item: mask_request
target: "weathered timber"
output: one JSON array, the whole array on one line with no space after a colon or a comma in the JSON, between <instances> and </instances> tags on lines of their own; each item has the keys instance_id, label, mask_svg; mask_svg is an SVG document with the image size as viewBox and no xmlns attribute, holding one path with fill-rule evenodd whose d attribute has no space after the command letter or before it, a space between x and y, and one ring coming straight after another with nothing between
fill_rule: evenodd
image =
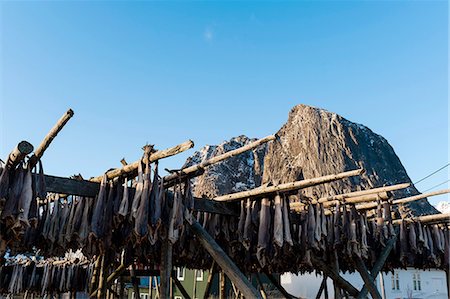
<instances>
[{"instance_id":1,"label":"weathered timber","mask_svg":"<svg viewBox=\"0 0 450 299\"><path fill-rule=\"evenodd\" d=\"M344 200L365 195L366 195L383 192L388 192L403 189L408 187L412 184L408 183L404 183L402 184L398 184L390 186L376 188L365 190L358 191L342 194L325 197L320 198L311 202L313 204L320 203L324 203L337 200ZM301 206L305 204L300 202L294 202L296 203L291 203L291 207Z\"/></svg>"},{"instance_id":2,"label":"weathered timber","mask_svg":"<svg viewBox=\"0 0 450 299\"><path fill-rule=\"evenodd\" d=\"M399 232L399 228L398 225L395 229L395 235L391 237L381 252L378 258L375 262L370 274L371 276L376 278L383 267L388 257L396 242ZM357 299L361 299L366 298L368 293L368 289L366 285L364 285L357 297Z\"/></svg>"},{"instance_id":3,"label":"weathered timber","mask_svg":"<svg viewBox=\"0 0 450 299\"><path fill-rule=\"evenodd\" d=\"M345 199L343 200L334 200L322 203L325 208L330 208L328 207L336 206L338 203L343 204L354 204L366 202L371 201L376 201L380 200L384 201L390 199L390 194L387 192L380 192L380 193L364 195ZM306 209L306 205L301 206L297 205L295 205L293 209L291 205L291 210L302 210ZM327 211L327 215L331 214L331 212Z\"/></svg>"},{"instance_id":4,"label":"weathered timber","mask_svg":"<svg viewBox=\"0 0 450 299\"><path fill-rule=\"evenodd\" d=\"M131 276L132 286L133 284L133 289L135 294L134 295L135 297L133 298L140 298L139 281L138 277L135 272L136 268L134 264L132 264L132 267L130 272ZM165 297L168 298L170 297Z\"/></svg>"},{"instance_id":5,"label":"weathered timber","mask_svg":"<svg viewBox=\"0 0 450 299\"><path fill-rule=\"evenodd\" d=\"M20 161L21 161L29 154L33 151L33 145L26 141L22 141L18 143L18 144L11 152L8 156L6 162L5 167L7 170L12 169L14 169Z\"/></svg>"},{"instance_id":6,"label":"weathered timber","mask_svg":"<svg viewBox=\"0 0 450 299\"><path fill-rule=\"evenodd\" d=\"M437 214L421 216L413 217L403 219L406 221L410 221L426 223L427 222L439 222L446 223L450 222L450 213L444 213L442 214ZM396 219L392 221L395 225L401 223L402 219Z\"/></svg>"},{"instance_id":7,"label":"weathered timber","mask_svg":"<svg viewBox=\"0 0 450 299\"><path fill-rule=\"evenodd\" d=\"M171 288L170 281L172 269L173 246L167 238L162 242L161 251L161 264L160 269L161 273L160 278L160 294L162 298L171 298Z\"/></svg>"},{"instance_id":8,"label":"weathered timber","mask_svg":"<svg viewBox=\"0 0 450 299\"><path fill-rule=\"evenodd\" d=\"M323 278L317 294L316 297L316 299L320 299L321 296L326 286L326 281L327 277L325 275Z\"/></svg>"},{"instance_id":9,"label":"weathered timber","mask_svg":"<svg viewBox=\"0 0 450 299\"><path fill-rule=\"evenodd\" d=\"M64 194L75 195L89 197L94 198L97 194L100 188L100 184L84 180L79 180L67 178L48 175L44 175L45 182L47 191L50 192Z\"/></svg>"},{"instance_id":10,"label":"weathered timber","mask_svg":"<svg viewBox=\"0 0 450 299\"><path fill-rule=\"evenodd\" d=\"M183 143L167 149L154 152L150 155L149 160L150 163L165 158L170 157L183 152L193 147L195 142L188 140ZM136 174L138 167L139 163L146 163L147 161L139 160L126 165L121 168L114 169L106 172L107 178L110 179L124 175L131 176ZM90 179L91 182L101 182L103 175Z\"/></svg>"},{"instance_id":11,"label":"weathered timber","mask_svg":"<svg viewBox=\"0 0 450 299\"><path fill-rule=\"evenodd\" d=\"M224 272L223 270L219 272L219 299L225 299L227 298L226 291L226 277Z\"/></svg>"},{"instance_id":12,"label":"weathered timber","mask_svg":"<svg viewBox=\"0 0 450 299\"><path fill-rule=\"evenodd\" d=\"M245 276L228 256L210 235L206 231L198 222L189 215L185 217L189 224L191 229L197 236L199 240L202 245L208 252L229 278L247 298L261 298L260 294L254 287L246 278Z\"/></svg>"},{"instance_id":13,"label":"weathered timber","mask_svg":"<svg viewBox=\"0 0 450 299\"><path fill-rule=\"evenodd\" d=\"M101 265L100 269L98 287L97 298L100 299L101 299L103 294L104 288L104 281L105 263L105 256L103 253L101 256Z\"/></svg>"},{"instance_id":14,"label":"weathered timber","mask_svg":"<svg viewBox=\"0 0 450 299\"><path fill-rule=\"evenodd\" d=\"M339 287L347 291L350 295L355 296L359 295L358 294L358 290L349 282L340 276L339 273L332 269L323 261L311 255L311 259L314 265L319 268L322 272L332 279Z\"/></svg>"},{"instance_id":15,"label":"weathered timber","mask_svg":"<svg viewBox=\"0 0 450 299\"><path fill-rule=\"evenodd\" d=\"M419 200L425 198L443 194L450 193L450 189L445 189L441 190L417 195L398 199L394 199L392 203L396 205L401 204L407 203ZM377 203L367 203L365 204L361 204L356 206L357 210L362 210L373 209L377 207Z\"/></svg>"},{"instance_id":16,"label":"weathered timber","mask_svg":"<svg viewBox=\"0 0 450 299\"><path fill-rule=\"evenodd\" d=\"M214 277L216 266L215 262L213 261L208 275L207 282L205 289L204 296L203 298L205 299L209 298L210 291L211 289L212 281Z\"/></svg>"},{"instance_id":17,"label":"weathered timber","mask_svg":"<svg viewBox=\"0 0 450 299\"><path fill-rule=\"evenodd\" d=\"M202 174L205 168L209 166L220 162L229 158L233 157L250 150L255 148L263 144L276 139L275 135L270 135L263 138L236 149L214 157L201 163L182 169L178 172L174 173L164 177L165 187L169 187L173 185L180 177L185 178L190 178Z\"/></svg>"},{"instance_id":18,"label":"weathered timber","mask_svg":"<svg viewBox=\"0 0 450 299\"><path fill-rule=\"evenodd\" d=\"M256 278L258 283L260 287L261 297L262 295L263 299L267 299L268 298L262 282L260 278L259 273L255 273Z\"/></svg>"},{"instance_id":19,"label":"weathered timber","mask_svg":"<svg viewBox=\"0 0 450 299\"><path fill-rule=\"evenodd\" d=\"M30 158L30 162L31 166L32 166L36 165L37 161L42 158L43 155L45 151L49 146L53 140L66 124L74 114L73 110L69 109L57 122L51 129L49 132L44 138L38 147L34 152L33 156Z\"/></svg>"},{"instance_id":20,"label":"weathered timber","mask_svg":"<svg viewBox=\"0 0 450 299\"><path fill-rule=\"evenodd\" d=\"M235 201L250 198L259 197L278 192L285 192L309 187L338 180L349 177L361 175L365 171L362 169L354 170L320 177L287 183L274 186L269 186L259 187L251 190L228 194L214 198L215 201Z\"/></svg>"},{"instance_id":21,"label":"weathered timber","mask_svg":"<svg viewBox=\"0 0 450 299\"><path fill-rule=\"evenodd\" d=\"M365 285L368 289L373 299L381 299L381 296L374 282L374 277L370 275L370 274L364 262L361 258L362 257L356 257L355 260L355 267L360 274L360 275L363 280Z\"/></svg>"},{"instance_id":22,"label":"weathered timber","mask_svg":"<svg viewBox=\"0 0 450 299\"><path fill-rule=\"evenodd\" d=\"M124 264L122 264L108 276L105 283L105 287L109 287L110 284L125 271L126 267ZM96 296L99 289L97 289L89 295L91 296L89 297L94 297Z\"/></svg>"},{"instance_id":23,"label":"weathered timber","mask_svg":"<svg viewBox=\"0 0 450 299\"><path fill-rule=\"evenodd\" d=\"M276 278L270 273L266 270L264 270L264 274L267 276L270 281L283 295L284 296L289 299L295 299L296 297L288 293Z\"/></svg>"},{"instance_id":24,"label":"weathered timber","mask_svg":"<svg viewBox=\"0 0 450 299\"><path fill-rule=\"evenodd\" d=\"M99 183L83 180L77 180L68 178L46 175L44 175L47 191L62 194L67 194L95 198L98 192L100 187ZM227 203L216 202L205 198L195 198L194 205L194 210L199 211L232 216L238 216L239 212L234 206ZM132 192L133 188L129 188L129 191Z\"/></svg>"},{"instance_id":25,"label":"weathered timber","mask_svg":"<svg viewBox=\"0 0 450 299\"><path fill-rule=\"evenodd\" d=\"M184 287L181 283L177 278L175 274L174 276L172 276L173 281L174 281L176 286L180 291L182 294L184 298L189 299L191 298L189 294L187 292ZM195 281L195 278L194 279Z\"/></svg>"}]
</instances>

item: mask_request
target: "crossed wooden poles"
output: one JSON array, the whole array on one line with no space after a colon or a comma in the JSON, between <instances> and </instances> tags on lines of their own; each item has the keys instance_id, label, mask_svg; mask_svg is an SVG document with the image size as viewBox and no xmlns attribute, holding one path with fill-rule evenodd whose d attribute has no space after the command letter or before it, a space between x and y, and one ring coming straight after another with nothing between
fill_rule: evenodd
<instances>
[{"instance_id":1,"label":"crossed wooden poles","mask_svg":"<svg viewBox=\"0 0 450 299\"><path fill-rule=\"evenodd\" d=\"M217 197L212 200L196 198L193 210L237 216L237 212L226 203L243 200L249 198L259 198L264 195L301 189L362 174L364 169L358 169L350 171L294 182L272 186L263 186L251 190L229 194ZM312 257L313 264L324 273L325 277L318 294L318 298L324 290L327 298L326 277L331 278L335 284L336 299L340 297L340 289L357 298L365 298L370 291L372 298L382 298L373 282L381 270L397 239L398 232L388 241L370 272L361 258L355 258L355 266L364 281L364 287L359 291L340 275L337 259L332 267L319 258ZM247 298L263 298L266 294L258 291L216 242L196 220L186 213L185 220L205 248L214 260L214 264L218 265L239 291ZM356 205L357 209L374 209L377 204L373 201L384 200L390 200L390 191L407 188L409 184L396 185L359 191L317 199L312 203L322 203L327 209L333 206L338 202L360 204ZM176 173L165 176L163 180L166 187L173 186L180 177L191 178L202 174L207 167L257 147L267 142L276 140L276 135L271 135L193 166L182 169ZM101 177L92 178L88 181L65 178L45 175L47 190L51 192L84 196L94 198L98 193ZM184 296L188 298L188 294L172 272L172 244L168 241L163 241L161 253L160 270L157 274L161 276L160 298L167 298L171 297L170 288L171 277ZM109 286L129 267L122 262L107 278L104 269L105 258L100 254L95 263L95 269L100 272L93 275L92 287L98 285L91 293L91 297L103 298L105 289L118 296ZM30 158L29 163L35 165L56 136L73 115L73 111L69 109L50 131ZM33 151L33 145L23 140L13 149L6 162L6 168L11 169ZM174 147L152 153L149 159L151 162L178 154L193 147L194 143L189 140ZM109 179L121 176L135 176L141 159L130 164L123 163L123 167L111 170L106 173ZM392 204L401 204L437 194L449 193L450 189L391 201ZM449 222L449 215L441 214L421 217L412 220L419 221ZM270 273L265 273L282 294L288 298L292 298ZM291 203L291 210L303 209L304 203ZM136 270L133 266L130 272L132 276L136 276ZM140 291L134 283L135 293ZM208 278L207 290L212 280ZM214 267L210 270L213 274Z\"/></svg>"}]
</instances>

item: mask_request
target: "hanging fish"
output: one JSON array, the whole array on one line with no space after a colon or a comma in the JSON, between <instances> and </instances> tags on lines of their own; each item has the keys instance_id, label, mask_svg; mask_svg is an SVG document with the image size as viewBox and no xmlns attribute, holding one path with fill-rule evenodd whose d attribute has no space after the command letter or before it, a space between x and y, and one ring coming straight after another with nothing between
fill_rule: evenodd
<instances>
[{"instance_id":1,"label":"hanging fish","mask_svg":"<svg viewBox=\"0 0 450 299\"><path fill-rule=\"evenodd\" d=\"M415 224L412 222L410 222L408 226L409 234L409 246L411 250L413 253L417 253L417 244L415 228Z\"/></svg>"},{"instance_id":2,"label":"hanging fish","mask_svg":"<svg viewBox=\"0 0 450 299\"><path fill-rule=\"evenodd\" d=\"M266 197L261 200L260 224L259 222L258 234L257 257L260 264L263 269L267 265L267 259L266 254L268 249L270 237L271 217L271 211L270 200Z\"/></svg>"},{"instance_id":3,"label":"hanging fish","mask_svg":"<svg viewBox=\"0 0 450 299\"><path fill-rule=\"evenodd\" d=\"M247 199L246 204L246 214L244 226L243 237L243 243L244 247L248 250L250 248L250 244L252 237L252 203L250 199Z\"/></svg>"},{"instance_id":4,"label":"hanging fish","mask_svg":"<svg viewBox=\"0 0 450 299\"><path fill-rule=\"evenodd\" d=\"M315 236L316 223L315 210L314 206L310 203L309 202L307 213L307 241L309 248L314 248L318 250L319 248L316 241Z\"/></svg>"},{"instance_id":5,"label":"hanging fish","mask_svg":"<svg viewBox=\"0 0 450 299\"><path fill-rule=\"evenodd\" d=\"M18 209L18 205L22 191L25 172L22 161L14 171L12 183L10 183L10 187L9 191L1 216L4 221L5 219L6 226L9 227L13 225L15 221L15 216L19 213Z\"/></svg>"},{"instance_id":6,"label":"hanging fish","mask_svg":"<svg viewBox=\"0 0 450 299\"><path fill-rule=\"evenodd\" d=\"M283 219L284 237L284 241L290 245L291 246L293 246L293 242L291 232L290 217L290 213L289 198L287 198L284 194L282 202L283 214Z\"/></svg>"},{"instance_id":7,"label":"hanging fish","mask_svg":"<svg viewBox=\"0 0 450 299\"><path fill-rule=\"evenodd\" d=\"M341 227L341 217L340 204L338 201L335 207L334 222L334 249L335 249L342 244Z\"/></svg>"},{"instance_id":8,"label":"hanging fish","mask_svg":"<svg viewBox=\"0 0 450 299\"><path fill-rule=\"evenodd\" d=\"M246 205L249 200L249 199L245 200L242 200L240 203L240 213L238 225L238 240L242 243L243 243L244 237L244 232L246 216Z\"/></svg>"},{"instance_id":9,"label":"hanging fish","mask_svg":"<svg viewBox=\"0 0 450 299\"><path fill-rule=\"evenodd\" d=\"M25 174L23 181L23 185L21 194L19 198L19 204L18 202L19 212L18 219L20 222L22 227L28 227L29 225L28 218L31 202L33 198L32 182L32 178L31 169L28 167Z\"/></svg>"},{"instance_id":10,"label":"hanging fish","mask_svg":"<svg viewBox=\"0 0 450 299\"><path fill-rule=\"evenodd\" d=\"M150 152L152 148L146 145L143 159L145 163L145 170L143 178L143 182L142 193L140 197L138 208L136 215L134 232L138 238L143 238L147 235L148 231L149 204L150 200L151 184L151 167L149 162ZM136 189L136 193L138 192Z\"/></svg>"},{"instance_id":11,"label":"hanging fish","mask_svg":"<svg viewBox=\"0 0 450 299\"><path fill-rule=\"evenodd\" d=\"M368 258L369 248L367 241L367 230L368 232L367 217L366 212L364 212L362 213L364 214L359 216L360 221L361 233L361 256L367 259Z\"/></svg>"},{"instance_id":12,"label":"hanging fish","mask_svg":"<svg viewBox=\"0 0 450 299\"><path fill-rule=\"evenodd\" d=\"M122 222L128 214L129 212L129 195L128 184L128 180L126 177L124 183L123 194L122 199L120 204L118 214L119 222Z\"/></svg>"},{"instance_id":13,"label":"hanging fish","mask_svg":"<svg viewBox=\"0 0 450 299\"><path fill-rule=\"evenodd\" d=\"M105 202L107 198L107 178L106 174L104 174L101 182L99 192L96 199L92 216L91 225L91 236L97 239L101 239L104 235L104 230L103 232L104 222Z\"/></svg>"},{"instance_id":14,"label":"hanging fish","mask_svg":"<svg viewBox=\"0 0 450 299\"><path fill-rule=\"evenodd\" d=\"M407 238L405 225L405 221L402 219L400 226L400 233L399 237L400 245L400 262L401 262L403 266L406 266L407 265L408 257L408 243Z\"/></svg>"},{"instance_id":15,"label":"hanging fish","mask_svg":"<svg viewBox=\"0 0 450 299\"><path fill-rule=\"evenodd\" d=\"M138 162L138 175L137 182L135 190L135 193L132 201L131 212L131 216L134 220L137 216L137 214L140 203L141 196L143 191L144 183L144 177L143 173L142 162Z\"/></svg>"},{"instance_id":16,"label":"hanging fish","mask_svg":"<svg viewBox=\"0 0 450 299\"><path fill-rule=\"evenodd\" d=\"M280 248L283 246L283 240L284 242L283 233L283 217L281 196L278 194L276 194L274 201L275 214L274 214L273 235L273 240L276 245Z\"/></svg>"}]
</instances>

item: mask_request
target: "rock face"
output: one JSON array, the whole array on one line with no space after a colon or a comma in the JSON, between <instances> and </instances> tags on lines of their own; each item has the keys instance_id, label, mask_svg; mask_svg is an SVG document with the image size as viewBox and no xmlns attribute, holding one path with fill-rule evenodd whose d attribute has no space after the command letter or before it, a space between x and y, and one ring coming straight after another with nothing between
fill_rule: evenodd
<instances>
[{"instance_id":1,"label":"rock face","mask_svg":"<svg viewBox=\"0 0 450 299\"><path fill-rule=\"evenodd\" d=\"M346 179L301 190L301 196L315 198L395 184L411 181L399 159L390 145L382 136L376 134L365 126L351 122L336 114L325 110L303 105L297 105L290 111L288 121L277 133L278 139L254 150L228 160L207 169L206 173L194 180L194 191L196 196L205 196L210 198L218 195L250 189L258 186L262 183L283 183L347 171L363 167L366 171L362 176ZM243 136L239 136L217 146L207 146L189 158L186 164L190 165L198 163L203 160L247 144L253 140ZM408 205L406 211L416 215L436 213L436 209L425 200L413 202ZM416 188L413 186L394 193L395 198L399 198L419 194Z\"/></svg>"}]
</instances>

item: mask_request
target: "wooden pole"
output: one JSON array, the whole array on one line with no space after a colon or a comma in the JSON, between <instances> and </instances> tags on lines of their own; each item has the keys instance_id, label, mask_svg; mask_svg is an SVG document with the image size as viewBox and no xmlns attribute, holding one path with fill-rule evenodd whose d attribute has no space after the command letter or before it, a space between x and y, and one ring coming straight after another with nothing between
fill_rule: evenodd
<instances>
[{"instance_id":1,"label":"wooden pole","mask_svg":"<svg viewBox=\"0 0 450 299\"><path fill-rule=\"evenodd\" d=\"M33 156L30 159L30 164L33 168L34 167L39 159L41 159L45 151L49 146L53 140L66 124L74 114L73 110L72 109L68 109L66 113L61 117L44 138L38 147L34 152Z\"/></svg>"},{"instance_id":2,"label":"wooden pole","mask_svg":"<svg viewBox=\"0 0 450 299\"><path fill-rule=\"evenodd\" d=\"M97 294L97 298L100 299L102 298L104 287L103 288L104 280L104 275L105 261L105 257L103 253L101 256L101 264L99 276L98 290Z\"/></svg>"},{"instance_id":3,"label":"wooden pole","mask_svg":"<svg viewBox=\"0 0 450 299\"><path fill-rule=\"evenodd\" d=\"M355 170L349 171L346 172L319 177L298 181L282 184L275 186L263 187L259 187L251 190L228 194L214 198L215 201L235 201L255 197L259 197L278 192L285 192L309 187L338 180L349 177L361 175L365 171L362 169Z\"/></svg>"},{"instance_id":4,"label":"wooden pole","mask_svg":"<svg viewBox=\"0 0 450 299\"><path fill-rule=\"evenodd\" d=\"M211 268L208 275L207 283L205 288L205 292L203 298L206 299L209 297L210 292L213 278L214 278L215 268L215 263L213 260L211 267Z\"/></svg>"},{"instance_id":5,"label":"wooden pole","mask_svg":"<svg viewBox=\"0 0 450 299\"><path fill-rule=\"evenodd\" d=\"M172 269L172 262L173 248L170 242L166 236L166 239L162 241L161 252L160 281L161 286L160 295L163 298L170 298L171 289L170 285L170 281Z\"/></svg>"},{"instance_id":6,"label":"wooden pole","mask_svg":"<svg viewBox=\"0 0 450 299\"><path fill-rule=\"evenodd\" d=\"M21 161L29 154L33 151L33 145L26 141L22 141L18 143L18 144L11 152L8 156L7 160L6 161L5 167L7 170L14 169L20 161Z\"/></svg>"},{"instance_id":7,"label":"wooden pole","mask_svg":"<svg viewBox=\"0 0 450 299\"><path fill-rule=\"evenodd\" d=\"M329 299L328 289L327 280L328 278L325 274L324 276L325 283L324 290L324 295L325 299Z\"/></svg>"},{"instance_id":8,"label":"wooden pole","mask_svg":"<svg viewBox=\"0 0 450 299\"><path fill-rule=\"evenodd\" d=\"M149 298L152 299L153 297L153 286L152 288L153 280L153 276L149 276Z\"/></svg>"},{"instance_id":9,"label":"wooden pole","mask_svg":"<svg viewBox=\"0 0 450 299\"><path fill-rule=\"evenodd\" d=\"M119 276L123 273L126 268L127 267L123 264L122 264L108 276L105 283L104 284L105 287L109 287L110 284ZM95 297L97 294L99 290L98 288L93 292L91 293L90 297Z\"/></svg>"},{"instance_id":10,"label":"wooden pole","mask_svg":"<svg viewBox=\"0 0 450 299\"><path fill-rule=\"evenodd\" d=\"M169 187L173 185L177 179L179 179L180 175L184 177L193 177L199 175L203 172L205 168L209 166L238 155L245 152L253 149L263 144L276 139L275 135L271 135L236 149L217 156L198 164L182 169L178 172L169 175L164 177L165 187Z\"/></svg>"},{"instance_id":11,"label":"wooden pole","mask_svg":"<svg viewBox=\"0 0 450 299\"><path fill-rule=\"evenodd\" d=\"M94 263L94 267L92 276L90 285L90 289L91 291L93 290L95 285L97 281L97 278L99 270L101 258L101 255L99 255L96 259Z\"/></svg>"},{"instance_id":12,"label":"wooden pole","mask_svg":"<svg viewBox=\"0 0 450 299\"><path fill-rule=\"evenodd\" d=\"M429 222L450 222L450 213L445 213L443 214L437 214L421 216L407 218L403 219L407 221L422 222L422 223ZM402 219L396 219L392 221L395 225L401 223Z\"/></svg>"},{"instance_id":13,"label":"wooden pole","mask_svg":"<svg viewBox=\"0 0 450 299\"><path fill-rule=\"evenodd\" d=\"M426 193L421 194L409 197L402 198L398 199L394 199L392 203L393 204L397 205L398 204L402 204L418 200L429 197L443 194L450 193L450 189L446 189L442 190ZM358 205L355 207L359 210L373 209L377 207L377 203L367 203L365 204Z\"/></svg>"},{"instance_id":14,"label":"wooden pole","mask_svg":"<svg viewBox=\"0 0 450 299\"><path fill-rule=\"evenodd\" d=\"M134 294L134 299L140 299L139 281L138 276L137 278L135 271L136 273L136 267L134 263L133 263L130 271L132 284L133 284Z\"/></svg>"},{"instance_id":15,"label":"wooden pole","mask_svg":"<svg viewBox=\"0 0 450 299\"><path fill-rule=\"evenodd\" d=\"M197 282L197 276L198 270L196 269L195 268L194 273L193 288L192 297L194 298L198 297L196 296Z\"/></svg>"},{"instance_id":16,"label":"wooden pole","mask_svg":"<svg viewBox=\"0 0 450 299\"><path fill-rule=\"evenodd\" d=\"M322 280L322 282L319 288L318 292L316 296L316 299L320 299L321 296L324 289L326 285L326 277L325 274Z\"/></svg>"},{"instance_id":17,"label":"wooden pole","mask_svg":"<svg viewBox=\"0 0 450 299\"><path fill-rule=\"evenodd\" d=\"M194 145L193 141L189 140L183 143L167 149L154 152L150 155L149 160L150 163L165 158L170 157L183 152L193 147ZM126 165L121 168L111 170L106 173L108 179L110 179L121 176L126 175L134 175L138 168L139 163L144 163L148 162L143 160L139 160ZM91 182L101 182L103 175L90 179Z\"/></svg>"},{"instance_id":18,"label":"wooden pole","mask_svg":"<svg viewBox=\"0 0 450 299\"><path fill-rule=\"evenodd\" d=\"M267 299L268 298L262 282L260 278L259 273L255 273L256 278L260 287L260 291L263 298L263 299Z\"/></svg>"},{"instance_id":19,"label":"wooden pole","mask_svg":"<svg viewBox=\"0 0 450 299\"><path fill-rule=\"evenodd\" d=\"M375 263L370 274L373 277L377 277L379 273L384 265L386 260L394 246L396 242L399 232L399 227L395 227L395 235L389 239ZM361 299L366 298L368 293L368 289L366 285L364 285L356 298Z\"/></svg>"},{"instance_id":20,"label":"wooden pole","mask_svg":"<svg viewBox=\"0 0 450 299\"><path fill-rule=\"evenodd\" d=\"M267 276L270 281L283 295L284 296L289 299L293 299L296 298L296 297L288 293L275 277L270 273L266 270L264 270L265 275Z\"/></svg>"},{"instance_id":21,"label":"wooden pole","mask_svg":"<svg viewBox=\"0 0 450 299\"><path fill-rule=\"evenodd\" d=\"M382 299L380 294L374 282L374 277L370 275L368 270L362 259L360 257L356 257L354 260L356 269L360 273L361 277L363 280L365 285L368 289L372 297L372 299Z\"/></svg>"},{"instance_id":22,"label":"wooden pole","mask_svg":"<svg viewBox=\"0 0 450 299\"><path fill-rule=\"evenodd\" d=\"M219 299L225 299L227 298L226 294L226 290L225 275L223 270L219 272Z\"/></svg>"},{"instance_id":23,"label":"wooden pole","mask_svg":"<svg viewBox=\"0 0 450 299\"><path fill-rule=\"evenodd\" d=\"M172 278L175 283L175 284L180 291L184 297L184 298L189 299L191 298L180 281L177 279L176 275L173 275Z\"/></svg>"},{"instance_id":24,"label":"wooden pole","mask_svg":"<svg viewBox=\"0 0 450 299\"><path fill-rule=\"evenodd\" d=\"M390 186L376 188L365 190L358 191L347 193L332 196L324 197L318 199L311 202L313 204L320 203L324 203L337 200L342 200L349 199L355 197L359 197L365 195L373 194L383 192L388 192L406 188L410 186L412 184L408 183L404 183L402 184L398 184ZM290 203L291 208L304 205L304 203L300 202Z\"/></svg>"},{"instance_id":25,"label":"wooden pole","mask_svg":"<svg viewBox=\"0 0 450 299\"><path fill-rule=\"evenodd\" d=\"M340 204L355 204L364 202L373 201L383 200L383 201L387 200L391 197L390 196L388 192L378 192L380 193L364 195L355 197L348 198L344 200L335 200L324 202L322 203L325 208L329 208L330 207L335 206L339 203ZM297 201L296 204L293 209L291 205L291 209L298 210L303 210L307 207L306 206L305 204L299 205ZM332 213L327 213L328 215Z\"/></svg>"},{"instance_id":26,"label":"wooden pole","mask_svg":"<svg viewBox=\"0 0 450 299\"><path fill-rule=\"evenodd\" d=\"M199 240L202 245L208 252L225 273L229 278L239 289L243 293L245 297L250 298L261 298L261 296L251 283L247 280L245 276L228 256L216 242L197 221L193 219L191 215L186 215L186 219L189 224L191 229L197 236Z\"/></svg>"}]
</instances>

